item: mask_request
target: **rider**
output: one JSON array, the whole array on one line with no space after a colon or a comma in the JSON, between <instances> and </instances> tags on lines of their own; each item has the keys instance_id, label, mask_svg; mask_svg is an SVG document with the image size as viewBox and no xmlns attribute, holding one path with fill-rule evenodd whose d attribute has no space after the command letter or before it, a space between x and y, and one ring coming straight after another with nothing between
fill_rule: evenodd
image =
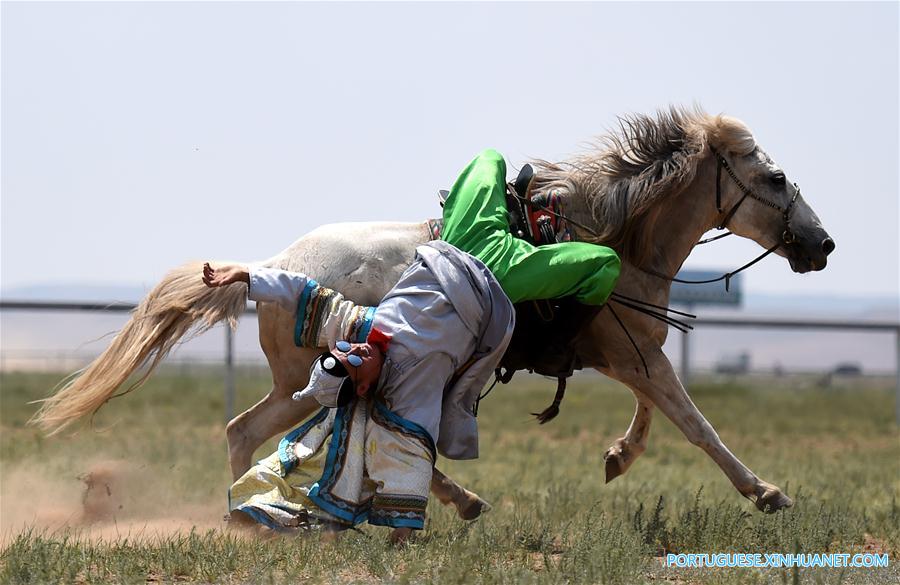
<instances>
[{"instance_id":1,"label":"rider","mask_svg":"<svg viewBox=\"0 0 900 585\"><path fill-rule=\"evenodd\" d=\"M428 493L437 452L454 459L470 459L478 456L477 428L472 410L480 391L493 372L511 339L515 317L513 306L492 274L479 260L443 241L434 241L417 248L415 260L379 305L365 343L340 342L314 362L308 387L294 395L298 401L311 396L327 407L283 439L276 453L258 463L232 485L229 502L235 518L246 515L276 530L317 524L342 528L368 519L369 523L393 527L392 540L404 540L412 529L423 529ZM248 283L250 298L295 309L310 281L305 275L267 268L250 270L241 266L212 267L204 265L203 282L212 287L239 282Z\"/></svg>"},{"instance_id":2,"label":"rider","mask_svg":"<svg viewBox=\"0 0 900 585\"><path fill-rule=\"evenodd\" d=\"M279 451L247 472L231 489L232 509L252 515L256 520L276 528L311 514L334 524L352 524L367 516L370 522L395 527L392 539L404 539L410 528L422 528L435 448L451 459L477 458L477 428L473 412L474 402L507 348L515 321L511 302L573 295L586 304L603 304L613 289L619 272L619 259L611 249L586 243L565 243L536 247L509 234L504 195L506 165L497 151L487 150L473 160L456 181L445 203L443 240L419 246L414 262L378 306L369 336L364 343L340 343L314 362L309 385L294 398L313 396L326 407L338 407L337 411L322 412L283 439ZM246 281L251 299L276 302L293 311L312 281L304 275L271 269L248 270L240 266L212 267L204 266L204 282L211 287ZM358 475L341 487L341 477L348 477L348 465L334 469L337 452L366 454L350 468ZM347 449L353 433L342 433L340 421L355 421L365 430L356 449ZM321 477L307 469L321 452L327 437L331 437Z\"/></svg>"}]
</instances>

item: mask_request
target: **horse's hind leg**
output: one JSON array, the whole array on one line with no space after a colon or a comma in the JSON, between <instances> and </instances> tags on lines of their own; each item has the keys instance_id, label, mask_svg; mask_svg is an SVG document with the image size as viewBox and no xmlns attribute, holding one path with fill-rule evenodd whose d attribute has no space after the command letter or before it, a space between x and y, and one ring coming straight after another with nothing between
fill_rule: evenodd
<instances>
[{"instance_id":1,"label":"horse's hind leg","mask_svg":"<svg viewBox=\"0 0 900 585\"><path fill-rule=\"evenodd\" d=\"M253 454L259 446L274 435L288 431L291 427L309 416L318 406L312 398L301 403L291 400L291 391L274 387L265 397L253 406L230 421L226 428L230 464L233 480L237 479L251 467Z\"/></svg>"},{"instance_id":2,"label":"horse's hind leg","mask_svg":"<svg viewBox=\"0 0 900 585\"><path fill-rule=\"evenodd\" d=\"M465 520L473 520L479 517L482 513L490 510L491 506L476 494L462 487L435 467L433 473L431 484L431 492L445 505L453 504L456 508L458 515Z\"/></svg>"},{"instance_id":3,"label":"horse's hind leg","mask_svg":"<svg viewBox=\"0 0 900 585\"><path fill-rule=\"evenodd\" d=\"M293 316L271 305L262 303L258 306L260 344L266 356L272 373L273 387L264 398L229 422L226 429L232 478L237 479L250 468L254 452L263 443L276 434L285 432L320 408L314 398L299 402L291 400L292 393L306 385L309 375L309 365L318 353L318 349L298 348L293 344Z\"/></svg>"},{"instance_id":4,"label":"horse's hind leg","mask_svg":"<svg viewBox=\"0 0 900 585\"><path fill-rule=\"evenodd\" d=\"M624 436L616 440L604 455L606 479L607 483L626 472L632 464L646 449L653 409L653 403L645 396L638 392L633 390L636 400L635 412L631 423Z\"/></svg>"}]
</instances>

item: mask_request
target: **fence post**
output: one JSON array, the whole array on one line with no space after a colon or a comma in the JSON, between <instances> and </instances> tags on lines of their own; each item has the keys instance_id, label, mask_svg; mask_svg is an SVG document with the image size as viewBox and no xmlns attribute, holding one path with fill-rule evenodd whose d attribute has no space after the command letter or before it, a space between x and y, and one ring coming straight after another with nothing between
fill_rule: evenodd
<instances>
[{"instance_id":1,"label":"fence post","mask_svg":"<svg viewBox=\"0 0 900 585\"><path fill-rule=\"evenodd\" d=\"M681 353L681 357L680 380L684 388L688 390L690 375L690 358L689 335L689 331L682 332ZM685 306L687 312L691 313L693 309L693 303L687 303Z\"/></svg>"},{"instance_id":2,"label":"fence post","mask_svg":"<svg viewBox=\"0 0 900 585\"><path fill-rule=\"evenodd\" d=\"M688 389L689 385L690 371L689 359L690 345L688 332L682 332L681 353L681 358L680 379L682 384L685 389Z\"/></svg>"},{"instance_id":3,"label":"fence post","mask_svg":"<svg viewBox=\"0 0 900 585\"><path fill-rule=\"evenodd\" d=\"M225 362L225 409L226 423L230 421L234 415L235 386L234 359L234 347L233 330L226 322L225 329L225 339L226 343Z\"/></svg>"}]
</instances>

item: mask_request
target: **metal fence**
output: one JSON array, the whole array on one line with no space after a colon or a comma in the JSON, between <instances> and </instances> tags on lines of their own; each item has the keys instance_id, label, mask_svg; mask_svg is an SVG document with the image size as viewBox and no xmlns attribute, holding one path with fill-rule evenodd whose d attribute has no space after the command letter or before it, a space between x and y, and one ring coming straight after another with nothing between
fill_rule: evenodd
<instances>
[{"instance_id":1,"label":"metal fence","mask_svg":"<svg viewBox=\"0 0 900 585\"><path fill-rule=\"evenodd\" d=\"M895 346L895 366L896 388L895 413L897 423L900 424L900 323L887 321L869 322L838 320L769 319L753 318L717 318L701 317L691 323L696 328L747 328L766 329L856 331L884 333L893 333ZM129 303L69 302L43 302L6 300L0 302L0 310L40 311L99 312L123 313L132 311L138 305ZM225 371L224 382L226 420L234 416L235 383L235 358L233 333L230 327L225 327L224 358ZM682 334L681 378L686 387L691 377L689 334ZM252 314L256 313L255 307L247 306L247 313Z\"/></svg>"}]
</instances>

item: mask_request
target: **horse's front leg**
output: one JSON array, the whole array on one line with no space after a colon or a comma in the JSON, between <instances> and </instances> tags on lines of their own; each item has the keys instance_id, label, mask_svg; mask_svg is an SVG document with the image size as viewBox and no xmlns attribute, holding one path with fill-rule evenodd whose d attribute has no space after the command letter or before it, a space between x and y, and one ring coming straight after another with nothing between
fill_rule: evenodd
<instances>
[{"instance_id":1,"label":"horse's front leg","mask_svg":"<svg viewBox=\"0 0 900 585\"><path fill-rule=\"evenodd\" d=\"M626 472L635 460L639 456L646 450L654 404L645 396L633 390L636 400L635 412L631 423L624 436L616 440L604 455L606 479L607 483Z\"/></svg>"},{"instance_id":2,"label":"horse's front leg","mask_svg":"<svg viewBox=\"0 0 900 585\"><path fill-rule=\"evenodd\" d=\"M676 376L671 364L660 348L655 348L651 351L644 351L650 374L649 380L642 370L631 368L610 372L613 376L648 398L681 430L691 443L701 448L716 462L740 493L755 503L758 509L767 512L773 512L792 505L793 501L776 486L761 480L734 455L723 443L715 430L694 404Z\"/></svg>"}]
</instances>

